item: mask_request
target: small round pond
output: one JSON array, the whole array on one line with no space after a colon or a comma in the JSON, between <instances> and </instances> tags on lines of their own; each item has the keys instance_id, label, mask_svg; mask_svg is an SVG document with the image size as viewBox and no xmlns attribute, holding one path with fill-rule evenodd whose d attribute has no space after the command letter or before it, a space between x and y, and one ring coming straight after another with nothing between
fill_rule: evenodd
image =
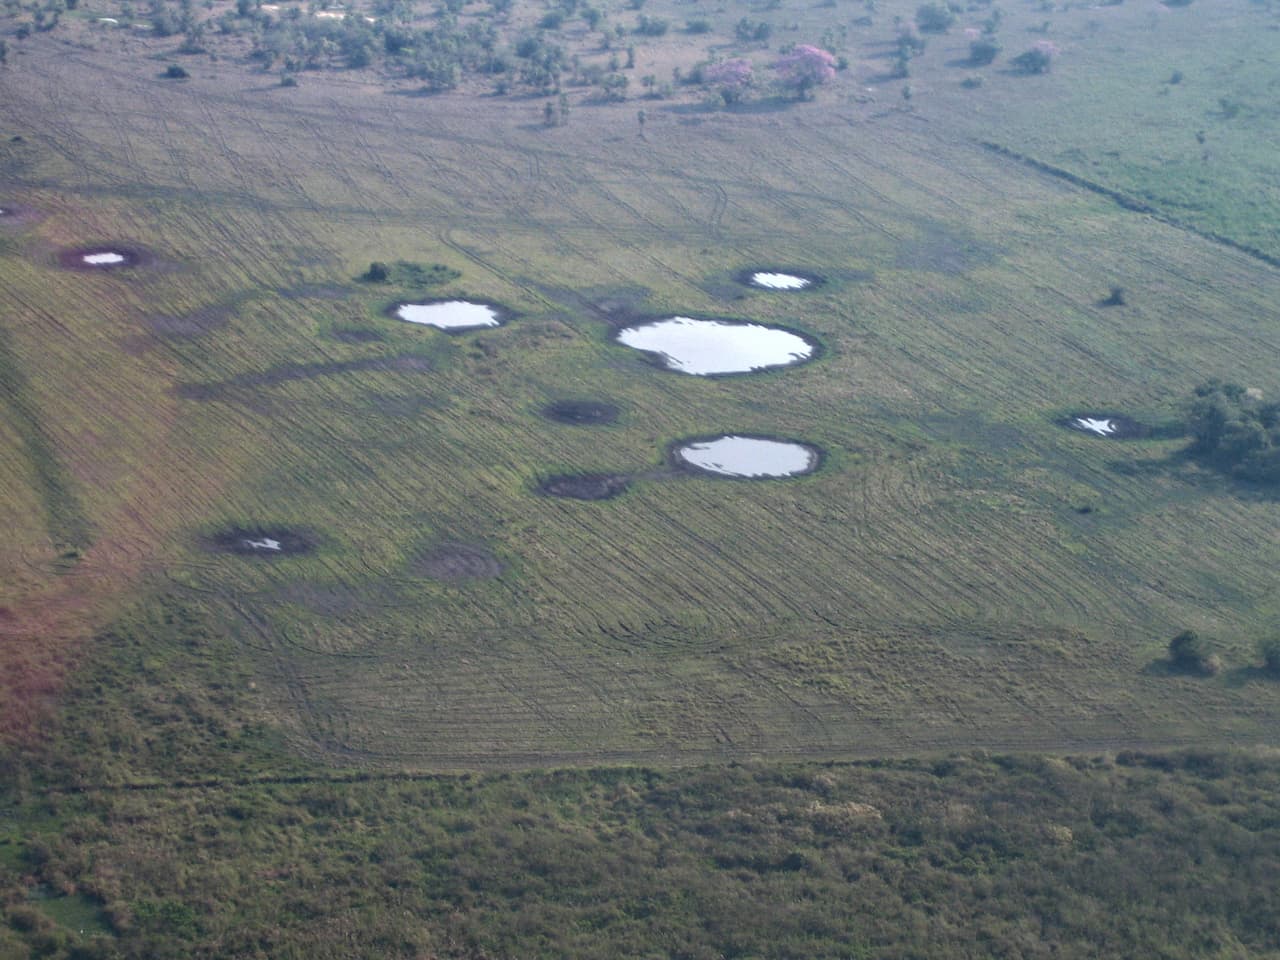
<instances>
[{"instance_id":1,"label":"small round pond","mask_svg":"<svg viewBox=\"0 0 1280 960\"><path fill-rule=\"evenodd\" d=\"M819 464L821 456L817 448L802 443L755 436L725 435L706 440L689 441L676 445L673 452L677 462L697 470L727 477L750 479L781 478L803 475L812 472Z\"/></svg>"},{"instance_id":2,"label":"small round pond","mask_svg":"<svg viewBox=\"0 0 1280 960\"><path fill-rule=\"evenodd\" d=\"M748 322L701 319L677 316L624 328L617 333L617 340L627 346L654 354L667 369L700 376L746 373L803 362L813 358L817 348L815 343L792 331Z\"/></svg>"},{"instance_id":3,"label":"small round pond","mask_svg":"<svg viewBox=\"0 0 1280 960\"><path fill-rule=\"evenodd\" d=\"M392 307L389 312L392 316L410 323L430 326L446 331L453 332L500 326L503 321L500 311L491 305L460 300L415 303L401 303Z\"/></svg>"},{"instance_id":4,"label":"small round pond","mask_svg":"<svg viewBox=\"0 0 1280 960\"><path fill-rule=\"evenodd\" d=\"M772 291L795 291L807 289L817 285L822 281L814 275L779 269L754 269L745 271L739 275L740 281L749 286Z\"/></svg>"},{"instance_id":5,"label":"small round pond","mask_svg":"<svg viewBox=\"0 0 1280 960\"><path fill-rule=\"evenodd\" d=\"M58 256L59 264L65 268L79 270L108 270L125 267L135 266L143 261L143 256L139 251L125 247L102 246L79 248L61 251Z\"/></svg>"},{"instance_id":6,"label":"small round pond","mask_svg":"<svg viewBox=\"0 0 1280 960\"><path fill-rule=\"evenodd\" d=\"M1108 439L1129 439L1147 435L1148 429L1133 419L1124 415L1104 413L1075 413L1060 421L1070 429L1097 437Z\"/></svg>"}]
</instances>

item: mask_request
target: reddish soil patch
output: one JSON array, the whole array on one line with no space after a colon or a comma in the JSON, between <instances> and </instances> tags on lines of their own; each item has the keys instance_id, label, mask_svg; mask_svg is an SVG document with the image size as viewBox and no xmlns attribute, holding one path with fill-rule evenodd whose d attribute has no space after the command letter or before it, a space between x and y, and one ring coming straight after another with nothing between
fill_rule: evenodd
<instances>
[{"instance_id":1,"label":"reddish soil patch","mask_svg":"<svg viewBox=\"0 0 1280 960\"><path fill-rule=\"evenodd\" d=\"M627 490L631 479L625 475L613 474L574 474L552 476L543 481L539 486L540 492L550 496L583 500L602 500L614 498Z\"/></svg>"},{"instance_id":2,"label":"reddish soil patch","mask_svg":"<svg viewBox=\"0 0 1280 960\"><path fill-rule=\"evenodd\" d=\"M503 571L503 564L486 548L477 544L457 543L442 543L431 548L416 559L410 566L414 573L433 579L448 582L472 579L490 579L498 577Z\"/></svg>"}]
</instances>

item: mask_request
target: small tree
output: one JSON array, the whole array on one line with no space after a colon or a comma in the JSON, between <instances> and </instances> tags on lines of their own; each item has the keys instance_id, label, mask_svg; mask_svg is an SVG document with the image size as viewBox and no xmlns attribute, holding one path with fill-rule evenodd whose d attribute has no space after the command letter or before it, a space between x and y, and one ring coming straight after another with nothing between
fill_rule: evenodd
<instances>
[{"instance_id":1,"label":"small tree","mask_svg":"<svg viewBox=\"0 0 1280 960\"><path fill-rule=\"evenodd\" d=\"M379 283L388 282L390 275L390 268L387 263L374 261L370 263L368 270L360 278L363 282Z\"/></svg>"},{"instance_id":2,"label":"small tree","mask_svg":"<svg viewBox=\"0 0 1280 960\"><path fill-rule=\"evenodd\" d=\"M1216 673L1219 667L1218 658L1212 654L1208 643L1192 630L1185 630L1171 639L1168 649L1170 661L1175 668L1188 673L1211 674Z\"/></svg>"},{"instance_id":3,"label":"small tree","mask_svg":"<svg viewBox=\"0 0 1280 960\"><path fill-rule=\"evenodd\" d=\"M1280 678L1280 635L1260 639L1258 646L1258 653L1262 662L1262 669L1270 676Z\"/></svg>"},{"instance_id":4,"label":"small tree","mask_svg":"<svg viewBox=\"0 0 1280 960\"><path fill-rule=\"evenodd\" d=\"M972 66L983 66L992 63L998 55L1002 48L999 42L992 38L984 37L971 41L970 46L970 52L969 61Z\"/></svg>"},{"instance_id":5,"label":"small tree","mask_svg":"<svg viewBox=\"0 0 1280 960\"><path fill-rule=\"evenodd\" d=\"M710 86L717 88L720 95L726 105L731 105L739 102L745 97L753 82L753 68L751 62L743 58L734 58L704 67L702 71L703 81Z\"/></svg>"},{"instance_id":6,"label":"small tree","mask_svg":"<svg viewBox=\"0 0 1280 960\"><path fill-rule=\"evenodd\" d=\"M774 65L783 86L796 91L798 98L805 99L814 87L827 82L835 76L836 68L836 59L831 53L810 45L799 45L789 53L781 57Z\"/></svg>"},{"instance_id":7,"label":"small tree","mask_svg":"<svg viewBox=\"0 0 1280 960\"><path fill-rule=\"evenodd\" d=\"M945 33L955 23L955 15L946 3L937 2L921 5L916 11L916 22L922 32Z\"/></svg>"},{"instance_id":8,"label":"small tree","mask_svg":"<svg viewBox=\"0 0 1280 960\"><path fill-rule=\"evenodd\" d=\"M1048 72L1059 49L1050 41L1045 40L1038 42L1031 48L1011 61L1011 65L1017 73L1029 75L1034 75Z\"/></svg>"}]
</instances>

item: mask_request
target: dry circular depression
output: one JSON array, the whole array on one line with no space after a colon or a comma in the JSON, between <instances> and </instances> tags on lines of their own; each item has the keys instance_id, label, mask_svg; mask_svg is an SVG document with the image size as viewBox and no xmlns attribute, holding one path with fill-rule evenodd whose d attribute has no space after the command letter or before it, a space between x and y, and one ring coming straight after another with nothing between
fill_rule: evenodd
<instances>
[{"instance_id":1,"label":"dry circular depression","mask_svg":"<svg viewBox=\"0 0 1280 960\"><path fill-rule=\"evenodd\" d=\"M1144 437L1150 432L1146 426L1125 415L1110 413L1083 412L1071 414L1059 421L1060 425L1091 436L1107 439L1132 439Z\"/></svg>"},{"instance_id":2,"label":"dry circular depression","mask_svg":"<svg viewBox=\"0 0 1280 960\"><path fill-rule=\"evenodd\" d=\"M812 289L822 284L825 280L819 275L789 268L758 267L740 271L737 275L737 280L744 285L758 289L780 292L793 292Z\"/></svg>"},{"instance_id":3,"label":"dry circular depression","mask_svg":"<svg viewBox=\"0 0 1280 960\"><path fill-rule=\"evenodd\" d=\"M538 490L545 495L561 498L584 500L605 500L621 495L629 486L630 480L626 475L612 474L567 474L548 477L539 484Z\"/></svg>"},{"instance_id":4,"label":"dry circular depression","mask_svg":"<svg viewBox=\"0 0 1280 960\"><path fill-rule=\"evenodd\" d=\"M541 410L542 417L556 422L571 425L603 425L615 423L621 411L616 405L602 401L582 400L562 400L548 405Z\"/></svg>"},{"instance_id":5,"label":"dry circular depression","mask_svg":"<svg viewBox=\"0 0 1280 960\"><path fill-rule=\"evenodd\" d=\"M500 326L510 318L510 312L493 304L454 299L448 300L394 303L387 310L387 314L392 317L413 324L429 326L447 332L461 332Z\"/></svg>"},{"instance_id":6,"label":"dry circular depression","mask_svg":"<svg viewBox=\"0 0 1280 960\"><path fill-rule=\"evenodd\" d=\"M677 465L701 472L738 479L778 479L799 476L814 472L821 464L822 452L818 447L798 441L751 435L727 434L709 438L679 441L671 447L671 455Z\"/></svg>"},{"instance_id":7,"label":"dry circular depression","mask_svg":"<svg viewBox=\"0 0 1280 960\"><path fill-rule=\"evenodd\" d=\"M417 557L411 565L413 572L431 579L448 582L475 579L490 579L498 577L503 572L503 564L486 548L477 544L450 542L435 545Z\"/></svg>"},{"instance_id":8,"label":"dry circular depression","mask_svg":"<svg viewBox=\"0 0 1280 960\"><path fill-rule=\"evenodd\" d=\"M664 368L693 375L706 376L747 373L793 365L813 359L818 351L818 343L790 330L746 321L716 320L676 316L629 326L618 331L615 338L622 344L653 355Z\"/></svg>"}]
</instances>

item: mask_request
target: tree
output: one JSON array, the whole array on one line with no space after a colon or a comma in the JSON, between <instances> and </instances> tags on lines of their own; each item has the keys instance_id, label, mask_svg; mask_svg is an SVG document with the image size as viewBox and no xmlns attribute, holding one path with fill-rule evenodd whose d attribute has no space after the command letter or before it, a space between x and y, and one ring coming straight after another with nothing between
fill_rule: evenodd
<instances>
[{"instance_id":1,"label":"tree","mask_svg":"<svg viewBox=\"0 0 1280 960\"><path fill-rule=\"evenodd\" d=\"M916 11L916 22L922 32L945 33L955 23L955 16L947 4L938 2L921 5Z\"/></svg>"},{"instance_id":2,"label":"tree","mask_svg":"<svg viewBox=\"0 0 1280 960\"><path fill-rule=\"evenodd\" d=\"M1002 48L999 42L991 38L984 38L974 39L970 44L970 52L969 61L971 65L981 66L991 64L1000 52Z\"/></svg>"},{"instance_id":3,"label":"tree","mask_svg":"<svg viewBox=\"0 0 1280 960\"><path fill-rule=\"evenodd\" d=\"M741 101L753 83L753 68L751 62L743 58L734 58L704 67L702 71L703 82L717 89L726 106Z\"/></svg>"},{"instance_id":4,"label":"tree","mask_svg":"<svg viewBox=\"0 0 1280 960\"><path fill-rule=\"evenodd\" d=\"M1190 673L1207 674L1214 674L1221 667L1217 657L1213 655L1208 644L1194 630L1184 630L1171 639L1168 646L1170 660L1175 669Z\"/></svg>"},{"instance_id":5,"label":"tree","mask_svg":"<svg viewBox=\"0 0 1280 960\"><path fill-rule=\"evenodd\" d=\"M1258 653L1262 661L1262 668L1268 674L1274 677L1280 677L1280 635L1264 638L1258 642Z\"/></svg>"},{"instance_id":6,"label":"tree","mask_svg":"<svg viewBox=\"0 0 1280 960\"><path fill-rule=\"evenodd\" d=\"M1049 71L1054 57L1058 52L1056 45L1046 39L1036 43L1032 48L1015 58L1010 62L1015 71L1022 74L1031 75L1041 74Z\"/></svg>"},{"instance_id":7,"label":"tree","mask_svg":"<svg viewBox=\"0 0 1280 960\"><path fill-rule=\"evenodd\" d=\"M835 76L836 59L831 53L810 45L799 45L779 59L774 65L783 86L796 91L798 98L805 99L813 87L826 83Z\"/></svg>"},{"instance_id":8,"label":"tree","mask_svg":"<svg viewBox=\"0 0 1280 960\"><path fill-rule=\"evenodd\" d=\"M375 261L371 263L367 271L359 278L363 281L367 282L380 283L387 282L390 276L391 269L387 263Z\"/></svg>"}]
</instances>

